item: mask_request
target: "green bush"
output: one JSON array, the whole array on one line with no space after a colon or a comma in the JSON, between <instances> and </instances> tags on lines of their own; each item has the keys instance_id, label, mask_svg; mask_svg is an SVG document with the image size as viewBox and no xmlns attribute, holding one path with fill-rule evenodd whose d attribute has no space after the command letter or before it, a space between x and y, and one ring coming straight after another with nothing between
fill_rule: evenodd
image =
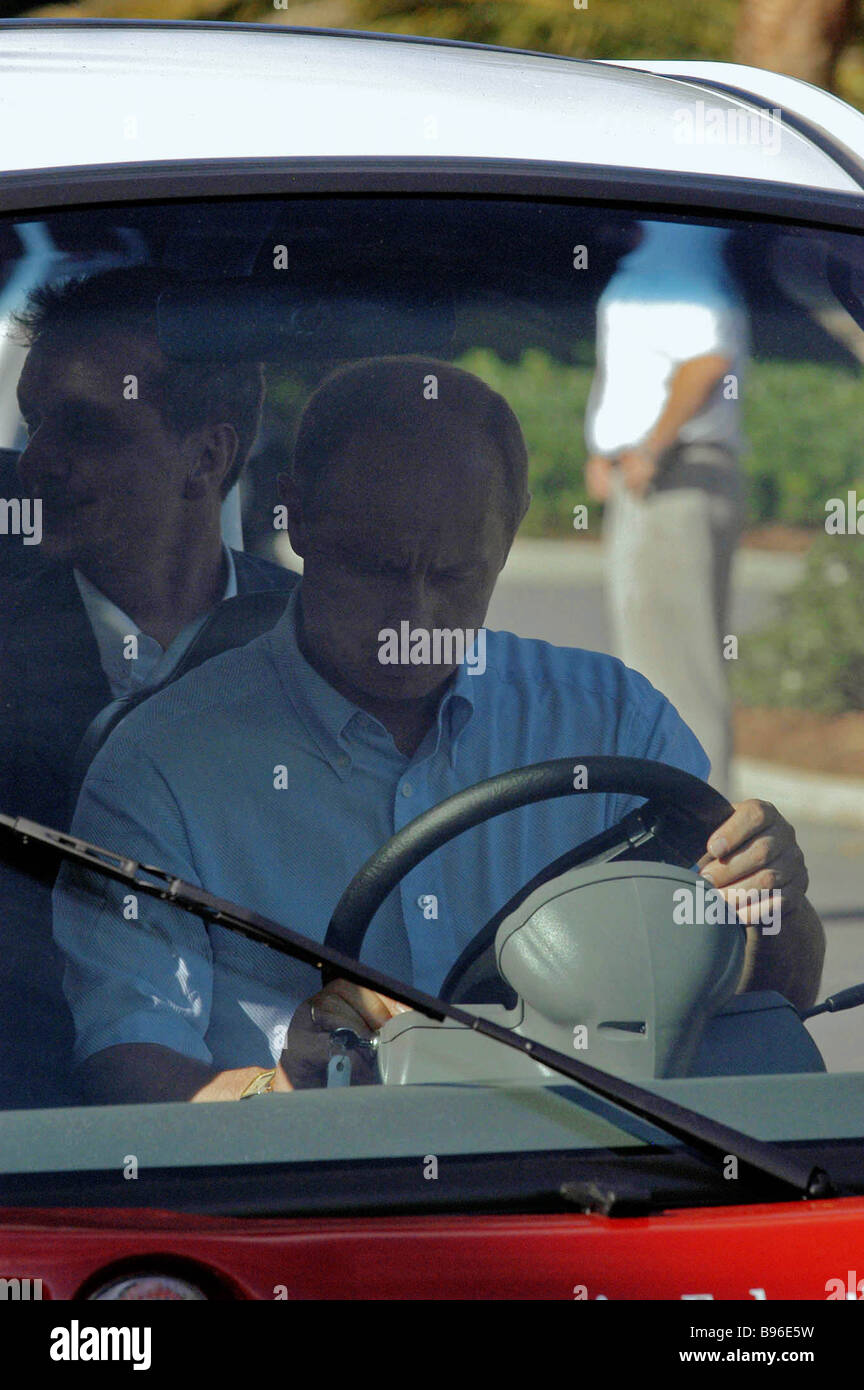
<instances>
[{"instance_id":1,"label":"green bush","mask_svg":"<svg viewBox=\"0 0 864 1390\"><path fill-rule=\"evenodd\" d=\"M573 505L588 503L583 484L583 467L586 455L582 426L594 369L566 365L537 350L528 350L517 364L504 363L490 350L478 349L464 354L457 364L474 373L505 397L521 423L529 451L529 483L533 500L520 534L538 536L572 536ZM588 510L596 532L599 519L599 509L593 506Z\"/></svg>"},{"instance_id":2,"label":"green bush","mask_svg":"<svg viewBox=\"0 0 864 1390\"><path fill-rule=\"evenodd\" d=\"M819 364L770 361L752 363L743 390L743 425L751 449L741 461L749 482L749 520L756 525L775 522L824 528L826 499L856 487L864 495L864 479L859 442L864 423L864 382L841 367ZM504 362L492 349L477 348L462 354L457 363L477 375L507 398L522 425L529 451L532 504L521 533L528 536L573 537L573 506L589 504L589 535L599 534L600 508L588 502L582 479L585 459L584 420L594 368L584 361L562 362L539 349L530 349L516 362ZM280 416L288 437L292 437L301 407L313 383L274 373L270 383L269 404ZM585 348L576 344L573 355Z\"/></svg>"},{"instance_id":3,"label":"green bush","mask_svg":"<svg viewBox=\"0 0 864 1390\"><path fill-rule=\"evenodd\" d=\"M632 0L591 0L582 8L575 8L571 0L352 0L352 21L356 26L393 32L428 35L544 51L586 58L644 58L648 57L730 59L739 0L691 0L670 8L667 2L634 4Z\"/></svg>"},{"instance_id":4,"label":"green bush","mask_svg":"<svg viewBox=\"0 0 864 1390\"><path fill-rule=\"evenodd\" d=\"M826 500L862 482L860 436L864 425L864 381L841 367L810 363L759 361L751 363L742 393L742 421L749 448L741 463L749 482L749 522L756 524L778 522L823 528ZM503 363L491 350L479 349L463 354L458 363L482 378L509 401L521 423L529 449L532 505L523 527L523 535L572 536L572 505L587 502L581 478L585 459L584 418L593 372L592 366L561 363L534 349L515 364Z\"/></svg>"},{"instance_id":5,"label":"green bush","mask_svg":"<svg viewBox=\"0 0 864 1390\"><path fill-rule=\"evenodd\" d=\"M779 521L792 525L824 526L826 499L854 486L862 477L860 438L864 420L864 380L841 367L817 363L753 361L742 388L742 423L750 449L742 459L742 466L749 480L749 512L752 523Z\"/></svg>"},{"instance_id":6,"label":"green bush","mask_svg":"<svg viewBox=\"0 0 864 1390\"><path fill-rule=\"evenodd\" d=\"M809 551L803 579L781 599L779 618L767 630L748 634L739 644L739 662L733 676L733 690L738 698L750 705L804 708L828 715L864 709L864 624L860 621L864 606L864 539L859 536L822 536Z\"/></svg>"}]
</instances>

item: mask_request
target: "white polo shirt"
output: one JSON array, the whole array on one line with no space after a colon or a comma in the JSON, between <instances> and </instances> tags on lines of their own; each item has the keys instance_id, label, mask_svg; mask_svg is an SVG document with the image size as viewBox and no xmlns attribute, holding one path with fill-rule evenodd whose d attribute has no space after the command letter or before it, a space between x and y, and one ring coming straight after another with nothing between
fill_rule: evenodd
<instances>
[{"instance_id":1,"label":"white polo shirt","mask_svg":"<svg viewBox=\"0 0 864 1390\"><path fill-rule=\"evenodd\" d=\"M589 398L585 424L586 440L590 452L611 456L642 441L657 422L667 401L672 377L683 363L708 354L721 354L731 359L727 374L734 382L720 380L699 411L679 431L678 442L721 444L738 453L743 445L739 424L742 377L749 349L749 329L747 312L721 257L723 230L675 224L647 223L642 245L624 259L599 299L597 313L597 370Z\"/></svg>"}]
</instances>

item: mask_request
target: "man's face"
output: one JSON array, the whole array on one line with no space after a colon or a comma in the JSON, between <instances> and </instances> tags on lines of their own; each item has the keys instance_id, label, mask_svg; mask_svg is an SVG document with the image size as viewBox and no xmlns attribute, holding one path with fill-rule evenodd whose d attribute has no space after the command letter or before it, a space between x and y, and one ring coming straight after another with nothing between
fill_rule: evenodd
<instances>
[{"instance_id":1,"label":"man's face","mask_svg":"<svg viewBox=\"0 0 864 1390\"><path fill-rule=\"evenodd\" d=\"M427 697L451 676L455 664L383 664L380 633L408 622L410 629L477 629L482 627L494 585L512 541L511 509L507 508L502 464L494 447L466 436L454 425L422 434L372 429L354 439L339 461L329 466L296 542L304 556L303 617L306 647L338 688L396 702Z\"/></svg>"},{"instance_id":2,"label":"man's face","mask_svg":"<svg viewBox=\"0 0 864 1390\"><path fill-rule=\"evenodd\" d=\"M137 548L151 549L170 525L172 514L181 506L186 465L177 435L163 425L157 402L146 399L159 354L155 344L116 332L100 337L98 342L75 341L68 335L46 335L30 349L18 386L19 403L30 435L17 467L27 493L43 500L43 556L82 566L124 563ZM129 376L137 378L138 399L124 398Z\"/></svg>"}]
</instances>

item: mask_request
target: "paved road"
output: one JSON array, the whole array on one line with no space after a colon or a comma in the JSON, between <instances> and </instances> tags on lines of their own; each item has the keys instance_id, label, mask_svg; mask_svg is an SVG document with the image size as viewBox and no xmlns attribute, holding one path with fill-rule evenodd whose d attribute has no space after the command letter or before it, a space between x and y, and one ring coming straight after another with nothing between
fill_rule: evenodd
<instances>
[{"instance_id":1,"label":"paved road","mask_svg":"<svg viewBox=\"0 0 864 1390\"><path fill-rule=\"evenodd\" d=\"M540 637L552 643L608 652L612 650L604 597L602 547L591 542L527 540L517 542L495 590L487 621L489 628L504 628L526 636ZM799 556L766 554L747 550L738 556L733 597L730 631L740 636L769 622L775 610L777 596L797 578L803 566Z\"/></svg>"},{"instance_id":2,"label":"paved road","mask_svg":"<svg viewBox=\"0 0 864 1390\"><path fill-rule=\"evenodd\" d=\"M496 590L487 620L489 628L502 628L564 645L577 645L604 652L612 650L602 585L602 558L598 547L580 542L526 542L518 543ZM821 998L838 989L864 981L864 831L800 822L795 825L811 874L810 896L825 921L828 945ZM740 556L730 629L739 635L770 621L777 595L800 573L800 560L790 556L766 556L745 552ZM858 1009L813 1020L809 1027L831 1071L864 1070L864 1006Z\"/></svg>"},{"instance_id":3,"label":"paved road","mask_svg":"<svg viewBox=\"0 0 864 1390\"><path fill-rule=\"evenodd\" d=\"M827 948L820 999L835 991L864 981L864 830L798 824L796 830L807 861L811 879L810 896L822 916L826 930ZM864 1011L863 1007L815 1019L808 1025L830 1071L864 1071Z\"/></svg>"}]
</instances>

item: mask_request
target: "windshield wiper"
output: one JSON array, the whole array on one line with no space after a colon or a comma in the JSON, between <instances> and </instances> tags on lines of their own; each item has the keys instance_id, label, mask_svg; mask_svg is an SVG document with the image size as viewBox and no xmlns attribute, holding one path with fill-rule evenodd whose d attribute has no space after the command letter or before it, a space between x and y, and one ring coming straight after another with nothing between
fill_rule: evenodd
<instances>
[{"instance_id":1,"label":"windshield wiper","mask_svg":"<svg viewBox=\"0 0 864 1390\"><path fill-rule=\"evenodd\" d=\"M417 989L258 914L216 896L165 871L28 820L0 814L0 827L11 833L22 847L35 842L61 857L164 901L321 969L325 965L349 981L378 991L439 1022L447 1018L521 1053L640 1118L649 1121L714 1160L734 1156L755 1179L769 1179L802 1198L833 1196L834 1189L825 1170L801 1163L795 1156L633 1083L593 1067L544 1044L525 1038L508 1028Z\"/></svg>"}]
</instances>

